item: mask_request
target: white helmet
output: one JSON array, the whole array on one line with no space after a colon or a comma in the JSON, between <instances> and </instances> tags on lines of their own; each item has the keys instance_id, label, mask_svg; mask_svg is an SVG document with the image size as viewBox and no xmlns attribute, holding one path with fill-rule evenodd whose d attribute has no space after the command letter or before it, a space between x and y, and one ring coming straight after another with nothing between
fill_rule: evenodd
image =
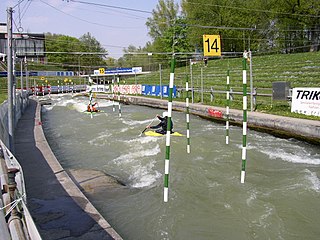
<instances>
[{"instance_id":1,"label":"white helmet","mask_svg":"<svg viewBox=\"0 0 320 240\"><path fill-rule=\"evenodd\" d=\"M168 112L163 112L162 117L167 117L168 116Z\"/></svg>"}]
</instances>

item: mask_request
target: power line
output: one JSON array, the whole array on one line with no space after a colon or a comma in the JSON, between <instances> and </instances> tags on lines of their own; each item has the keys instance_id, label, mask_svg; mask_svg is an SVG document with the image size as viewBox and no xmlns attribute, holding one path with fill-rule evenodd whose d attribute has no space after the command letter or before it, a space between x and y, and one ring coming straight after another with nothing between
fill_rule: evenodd
<instances>
[{"instance_id":1,"label":"power line","mask_svg":"<svg viewBox=\"0 0 320 240\"><path fill-rule=\"evenodd\" d=\"M24 1L26 0L19 0L17 4L12 7L12 9L16 8L18 6Z\"/></svg>"},{"instance_id":2,"label":"power line","mask_svg":"<svg viewBox=\"0 0 320 240\"><path fill-rule=\"evenodd\" d=\"M232 30L250 30L248 31L258 30L255 28L248 28L234 27L218 26L209 26L194 24L175 24L178 26L184 26L193 27L209 29L215 29Z\"/></svg>"},{"instance_id":3,"label":"power line","mask_svg":"<svg viewBox=\"0 0 320 240\"><path fill-rule=\"evenodd\" d=\"M241 7L227 6L217 4L213 4L205 3L205 4L197 2L192 2L188 1L187 4L197 5L197 6L201 5L213 7L226 8L238 10L253 12L259 12L275 14L284 15L300 16L307 17L320 18L320 15L303 14L295 13L291 13L279 12L268 10L255 9L251 8L245 8Z\"/></svg>"},{"instance_id":4,"label":"power line","mask_svg":"<svg viewBox=\"0 0 320 240\"><path fill-rule=\"evenodd\" d=\"M125 29L137 29L137 27L130 27L114 26L107 25L100 23L92 22L78 17L65 12L55 7L48 3L43 1L44 0L41 0L39 1L46 5L54 9L59 12L69 16L76 19L87 23L92 24L99 26L101 26L109 28L113 28L120 29L118 28Z\"/></svg>"},{"instance_id":5,"label":"power line","mask_svg":"<svg viewBox=\"0 0 320 240\"><path fill-rule=\"evenodd\" d=\"M133 14L125 12L124 11L111 9L112 10L108 10L119 14L125 15L124 16L131 19L140 19L138 20L142 19L145 20L146 18L147 17L143 17L136 14ZM90 10L90 11L103 14L106 15L110 15L110 12L103 11L99 10ZM82 10L87 12L88 10L87 8L73 7L76 9Z\"/></svg>"},{"instance_id":6,"label":"power line","mask_svg":"<svg viewBox=\"0 0 320 240\"><path fill-rule=\"evenodd\" d=\"M70 42L67 40L55 39L51 39L39 37L31 37L30 35L30 38L37 40L44 40L50 42L48 41L53 42L60 42L66 43ZM122 49L126 47L124 46L114 45L102 44L100 45L103 47L109 47L116 48L120 48ZM92 45L86 45L90 47ZM74 43L77 44L79 43ZM59 35L58 33L57 35Z\"/></svg>"},{"instance_id":7,"label":"power line","mask_svg":"<svg viewBox=\"0 0 320 240\"><path fill-rule=\"evenodd\" d=\"M110 8L125 10L130 11L138 12L142 13L146 13L151 14L152 12L144 10L130 8L115 6L104 4L88 2L84 1L72 0L67 0L67 2L72 2L84 4L90 5L103 7Z\"/></svg>"}]
</instances>

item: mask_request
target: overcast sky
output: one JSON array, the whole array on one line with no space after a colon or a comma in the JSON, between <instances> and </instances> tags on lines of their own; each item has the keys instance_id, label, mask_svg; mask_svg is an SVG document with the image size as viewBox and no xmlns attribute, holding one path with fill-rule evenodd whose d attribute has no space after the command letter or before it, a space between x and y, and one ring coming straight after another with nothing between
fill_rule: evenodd
<instances>
[{"instance_id":1,"label":"overcast sky","mask_svg":"<svg viewBox=\"0 0 320 240\"><path fill-rule=\"evenodd\" d=\"M14 9L14 25L22 30L22 32L39 33L51 33L67 35L78 38L88 32L100 42L104 48L108 50L110 56L116 58L121 57L123 53L122 49L131 45L144 47L147 41L151 41L145 24L148 17L151 17L152 10L156 7L158 0L63 0L1 0L0 7L0 22L6 23L7 19L7 8L16 6ZM18 32L15 27L14 32ZM16 4L22 2L19 6Z\"/></svg>"}]
</instances>

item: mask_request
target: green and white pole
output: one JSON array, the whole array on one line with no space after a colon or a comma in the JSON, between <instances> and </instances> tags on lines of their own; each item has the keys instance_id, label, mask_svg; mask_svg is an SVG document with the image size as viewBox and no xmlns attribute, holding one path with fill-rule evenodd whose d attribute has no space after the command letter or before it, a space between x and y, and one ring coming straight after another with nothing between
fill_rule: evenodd
<instances>
[{"instance_id":1,"label":"green and white pole","mask_svg":"<svg viewBox=\"0 0 320 240\"><path fill-rule=\"evenodd\" d=\"M114 91L115 83L115 74L112 81L112 86L113 84L112 88L112 92L113 106L113 112L115 112L115 89Z\"/></svg>"},{"instance_id":2,"label":"green and white pole","mask_svg":"<svg viewBox=\"0 0 320 240\"><path fill-rule=\"evenodd\" d=\"M247 152L246 154L247 146L247 72L246 67L247 69L246 63L247 59L245 55L244 54L243 61L243 136L242 155L242 160L241 179L241 183L244 183L245 180L246 158Z\"/></svg>"},{"instance_id":3,"label":"green and white pole","mask_svg":"<svg viewBox=\"0 0 320 240\"><path fill-rule=\"evenodd\" d=\"M174 54L173 54L171 62L171 68L169 86L168 105L168 120L166 138L166 146L165 163L165 167L164 186L164 202L168 202L169 182L169 169L170 149L170 144L171 130L170 132L171 127L172 107L172 100L174 81L175 59L175 58Z\"/></svg>"},{"instance_id":4,"label":"green and white pole","mask_svg":"<svg viewBox=\"0 0 320 240\"><path fill-rule=\"evenodd\" d=\"M187 153L190 153L190 124L189 107L189 89L188 74L186 77L186 116L187 132Z\"/></svg>"},{"instance_id":5,"label":"green and white pole","mask_svg":"<svg viewBox=\"0 0 320 240\"><path fill-rule=\"evenodd\" d=\"M89 99L90 109L92 110L92 101L93 97L92 86L93 81L89 75ZM91 118L93 118L93 114L92 111L91 112Z\"/></svg>"},{"instance_id":6,"label":"green and white pole","mask_svg":"<svg viewBox=\"0 0 320 240\"><path fill-rule=\"evenodd\" d=\"M120 95L120 78L118 74L117 78L118 92L118 99L119 113L119 118L121 118L121 110Z\"/></svg>"},{"instance_id":7,"label":"green and white pole","mask_svg":"<svg viewBox=\"0 0 320 240\"><path fill-rule=\"evenodd\" d=\"M227 72L227 82L226 89L227 87L226 96L226 144L229 144L229 114L230 98L230 80L229 69Z\"/></svg>"}]
</instances>

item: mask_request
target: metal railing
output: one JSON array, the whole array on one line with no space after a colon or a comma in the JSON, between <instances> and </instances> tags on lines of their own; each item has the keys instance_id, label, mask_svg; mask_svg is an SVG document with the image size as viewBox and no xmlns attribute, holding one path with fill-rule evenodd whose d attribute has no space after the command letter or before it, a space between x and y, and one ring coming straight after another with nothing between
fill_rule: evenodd
<instances>
[{"instance_id":1,"label":"metal railing","mask_svg":"<svg viewBox=\"0 0 320 240\"><path fill-rule=\"evenodd\" d=\"M28 239L36 240L41 239L40 235L31 217L26 205L26 194L23 171L17 160L0 139L0 177L1 189L0 206L1 210L0 215L0 239L9 239L30 240Z\"/></svg>"},{"instance_id":2,"label":"metal railing","mask_svg":"<svg viewBox=\"0 0 320 240\"><path fill-rule=\"evenodd\" d=\"M193 103L196 95L200 96L201 101L202 103L204 99L204 95L208 96L209 93L210 95L210 102L212 102L216 99L224 100L226 97L227 91L220 88L211 86L210 88L194 88L190 90L191 94L191 99L192 103ZM273 94L272 95L273 89L271 88L253 88L253 92L247 92L247 95L250 96L252 95L253 101L253 106L254 108L257 104L257 99L259 96L259 98L261 102L261 98L267 98L271 104L272 100ZM243 92L241 87L230 87L230 101L236 101L236 96L242 96ZM183 87L177 87L177 96L180 97L185 93L186 89ZM239 102L243 98L238 98ZM290 98L287 99L290 100Z\"/></svg>"}]
</instances>

